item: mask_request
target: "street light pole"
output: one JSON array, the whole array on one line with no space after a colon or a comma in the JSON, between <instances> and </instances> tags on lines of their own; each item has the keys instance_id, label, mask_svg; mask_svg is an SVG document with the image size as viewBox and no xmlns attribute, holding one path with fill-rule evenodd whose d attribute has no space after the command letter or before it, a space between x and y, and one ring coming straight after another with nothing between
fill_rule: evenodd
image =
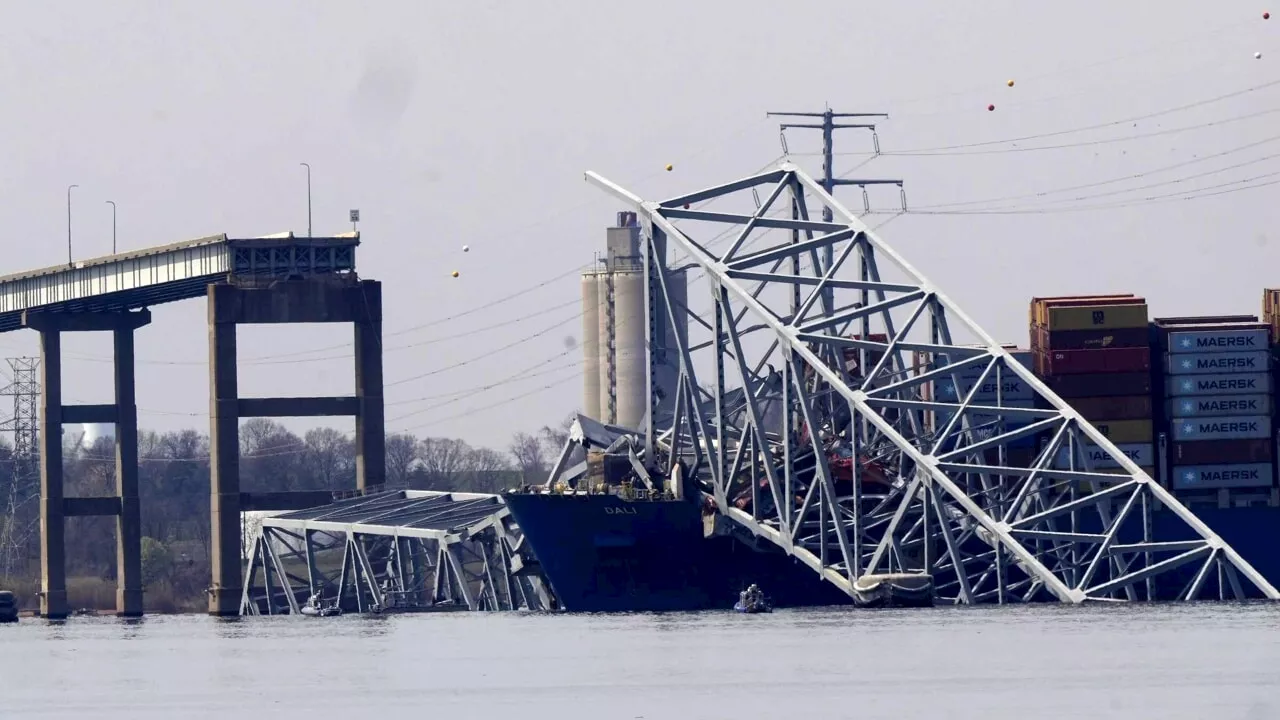
<instances>
[{"instance_id":1,"label":"street light pole","mask_svg":"<svg viewBox=\"0 0 1280 720\"><path fill-rule=\"evenodd\" d=\"M311 168L309 164L305 162L299 163L306 168L307 185L308 229L308 237L312 237L312 211L311 188Z\"/></svg>"},{"instance_id":2,"label":"street light pole","mask_svg":"<svg viewBox=\"0 0 1280 720\"><path fill-rule=\"evenodd\" d=\"M72 225L71 202L71 189L79 187L75 183L67 187L67 220L68 242L68 258L69 266L74 266L72 258Z\"/></svg>"},{"instance_id":3,"label":"street light pole","mask_svg":"<svg viewBox=\"0 0 1280 720\"><path fill-rule=\"evenodd\" d=\"M112 251L112 255L116 254L117 250L116 221L116 202L107 199L106 203L112 206Z\"/></svg>"}]
</instances>

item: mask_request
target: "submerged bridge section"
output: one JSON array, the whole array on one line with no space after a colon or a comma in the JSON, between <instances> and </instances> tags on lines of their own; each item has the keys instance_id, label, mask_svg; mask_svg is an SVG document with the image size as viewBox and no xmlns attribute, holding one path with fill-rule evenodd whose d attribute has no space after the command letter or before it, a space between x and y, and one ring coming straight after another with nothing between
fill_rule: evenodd
<instances>
[{"instance_id":1,"label":"submerged bridge section","mask_svg":"<svg viewBox=\"0 0 1280 720\"><path fill-rule=\"evenodd\" d=\"M655 418L656 397L639 435L645 471L670 478L682 462L722 514L742 529L780 547L853 597L857 579L880 573L929 573L943 602L1091 601L1261 597L1280 600L1280 593L1237 553L1020 363L887 243L797 166L785 162L768 172L661 202L648 202L591 172L587 179L636 209L642 219L650 345L657 347L655 313L676 324L688 313L689 337L678 339L679 373L674 415ZM699 270L714 306L707 319L690 311L669 287L672 273ZM1013 378L1035 389L1035 403L1005 401L1001 388ZM976 401L983 386L995 387L994 398ZM1038 440L1029 451L1015 446L1028 437ZM959 390L950 394L928 392L934 386ZM649 358L651 394L655 359Z\"/></svg>"},{"instance_id":2,"label":"submerged bridge section","mask_svg":"<svg viewBox=\"0 0 1280 720\"><path fill-rule=\"evenodd\" d=\"M307 608L314 610L336 608L342 612L423 612L447 610L553 610L556 604L535 560L499 495L402 490L360 495L323 506L266 518L253 543L240 607L243 615L300 614Z\"/></svg>"},{"instance_id":3,"label":"submerged bridge section","mask_svg":"<svg viewBox=\"0 0 1280 720\"><path fill-rule=\"evenodd\" d=\"M64 528L67 516L105 515L117 517L117 612L131 617L142 613L134 333L151 323L150 306L205 296L209 308L212 571L209 612L222 615L238 614L242 594L240 510L296 509L327 502L329 493L241 493L239 481L239 418L259 416L354 416L356 420L357 483L360 490L384 483L384 415L382 387L381 283L357 277L355 259L359 233L303 239L288 233L262 238L236 239L221 235L0 277L0 333L29 328L40 332L42 364L39 444L41 463L41 614L50 618L67 617ZM348 397L284 398L240 398L237 391L236 326L241 323L349 323L354 326L356 395ZM116 494L108 497L72 498L64 497L61 442L63 423L114 423L116 427ZM64 405L61 390L61 333L83 331L107 331L114 335L115 402L101 405Z\"/></svg>"}]
</instances>

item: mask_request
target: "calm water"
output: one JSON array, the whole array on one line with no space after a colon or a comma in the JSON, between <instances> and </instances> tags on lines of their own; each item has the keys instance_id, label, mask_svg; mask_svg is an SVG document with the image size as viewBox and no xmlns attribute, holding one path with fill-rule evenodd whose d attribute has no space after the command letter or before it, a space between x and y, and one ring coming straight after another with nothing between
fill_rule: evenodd
<instances>
[{"instance_id":1,"label":"calm water","mask_svg":"<svg viewBox=\"0 0 1280 720\"><path fill-rule=\"evenodd\" d=\"M1006 608L863 612L850 609L787 611L757 617L719 613L613 616L454 614L389 617L271 618L219 621L205 617L155 617L131 624L113 619L75 619L57 627L34 619L0 629L0 718L232 718L234 713L310 718L447 717L475 719L524 717L604 720L849 718L870 719L1121 718L1128 720L1272 720L1280 717L1280 606L1169 606L1158 607Z\"/></svg>"}]
</instances>

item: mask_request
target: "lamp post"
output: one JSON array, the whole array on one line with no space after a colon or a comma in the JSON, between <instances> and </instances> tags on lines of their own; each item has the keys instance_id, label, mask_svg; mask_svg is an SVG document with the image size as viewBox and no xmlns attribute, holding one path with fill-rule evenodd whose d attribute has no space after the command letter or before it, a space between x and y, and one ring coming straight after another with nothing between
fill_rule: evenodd
<instances>
[{"instance_id":1,"label":"lamp post","mask_svg":"<svg viewBox=\"0 0 1280 720\"><path fill-rule=\"evenodd\" d=\"M308 238L312 236L312 212L311 189L311 168L309 164L303 161L300 165L306 167L307 189Z\"/></svg>"},{"instance_id":2,"label":"lamp post","mask_svg":"<svg viewBox=\"0 0 1280 720\"><path fill-rule=\"evenodd\" d=\"M116 254L117 250L116 219L116 202L107 199L106 203L112 205L112 255Z\"/></svg>"},{"instance_id":3,"label":"lamp post","mask_svg":"<svg viewBox=\"0 0 1280 720\"><path fill-rule=\"evenodd\" d=\"M72 258L72 225L71 202L71 189L79 187L75 183L67 187L67 220L68 242L68 258L69 266L74 266Z\"/></svg>"}]
</instances>

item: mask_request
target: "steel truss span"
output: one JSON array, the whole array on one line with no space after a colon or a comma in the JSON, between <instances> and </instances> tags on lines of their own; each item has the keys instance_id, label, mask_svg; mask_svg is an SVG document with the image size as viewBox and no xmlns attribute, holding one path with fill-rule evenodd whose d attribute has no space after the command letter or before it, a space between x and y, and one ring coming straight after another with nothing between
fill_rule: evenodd
<instances>
[{"instance_id":1,"label":"steel truss span","mask_svg":"<svg viewBox=\"0 0 1280 720\"><path fill-rule=\"evenodd\" d=\"M316 508L269 517L252 540L240 615L299 614L309 601L317 607L339 607L342 612L404 612L448 610L553 610L556 604L538 566L499 495L400 490L358 496Z\"/></svg>"},{"instance_id":2,"label":"steel truss span","mask_svg":"<svg viewBox=\"0 0 1280 720\"><path fill-rule=\"evenodd\" d=\"M586 179L638 209L642 221L650 310L672 321L688 313L690 336L677 342L679 374L674 412L645 419L645 464L668 476L679 461L689 468L722 516L779 546L852 596L856 579L879 573L926 572L933 577L938 603L1059 602L1279 598L1277 591L1237 553L1012 356L879 236L794 164L784 162L772 171L661 202L648 202L592 172ZM668 299L667 276L685 268L700 269L712 304L707 319ZM661 343L651 336L649 365L654 368ZM688 257L686 265L666 261L667 252ZM698 288L688 288L689 305L697 305Z\"/></svg>"}]
</instances>

